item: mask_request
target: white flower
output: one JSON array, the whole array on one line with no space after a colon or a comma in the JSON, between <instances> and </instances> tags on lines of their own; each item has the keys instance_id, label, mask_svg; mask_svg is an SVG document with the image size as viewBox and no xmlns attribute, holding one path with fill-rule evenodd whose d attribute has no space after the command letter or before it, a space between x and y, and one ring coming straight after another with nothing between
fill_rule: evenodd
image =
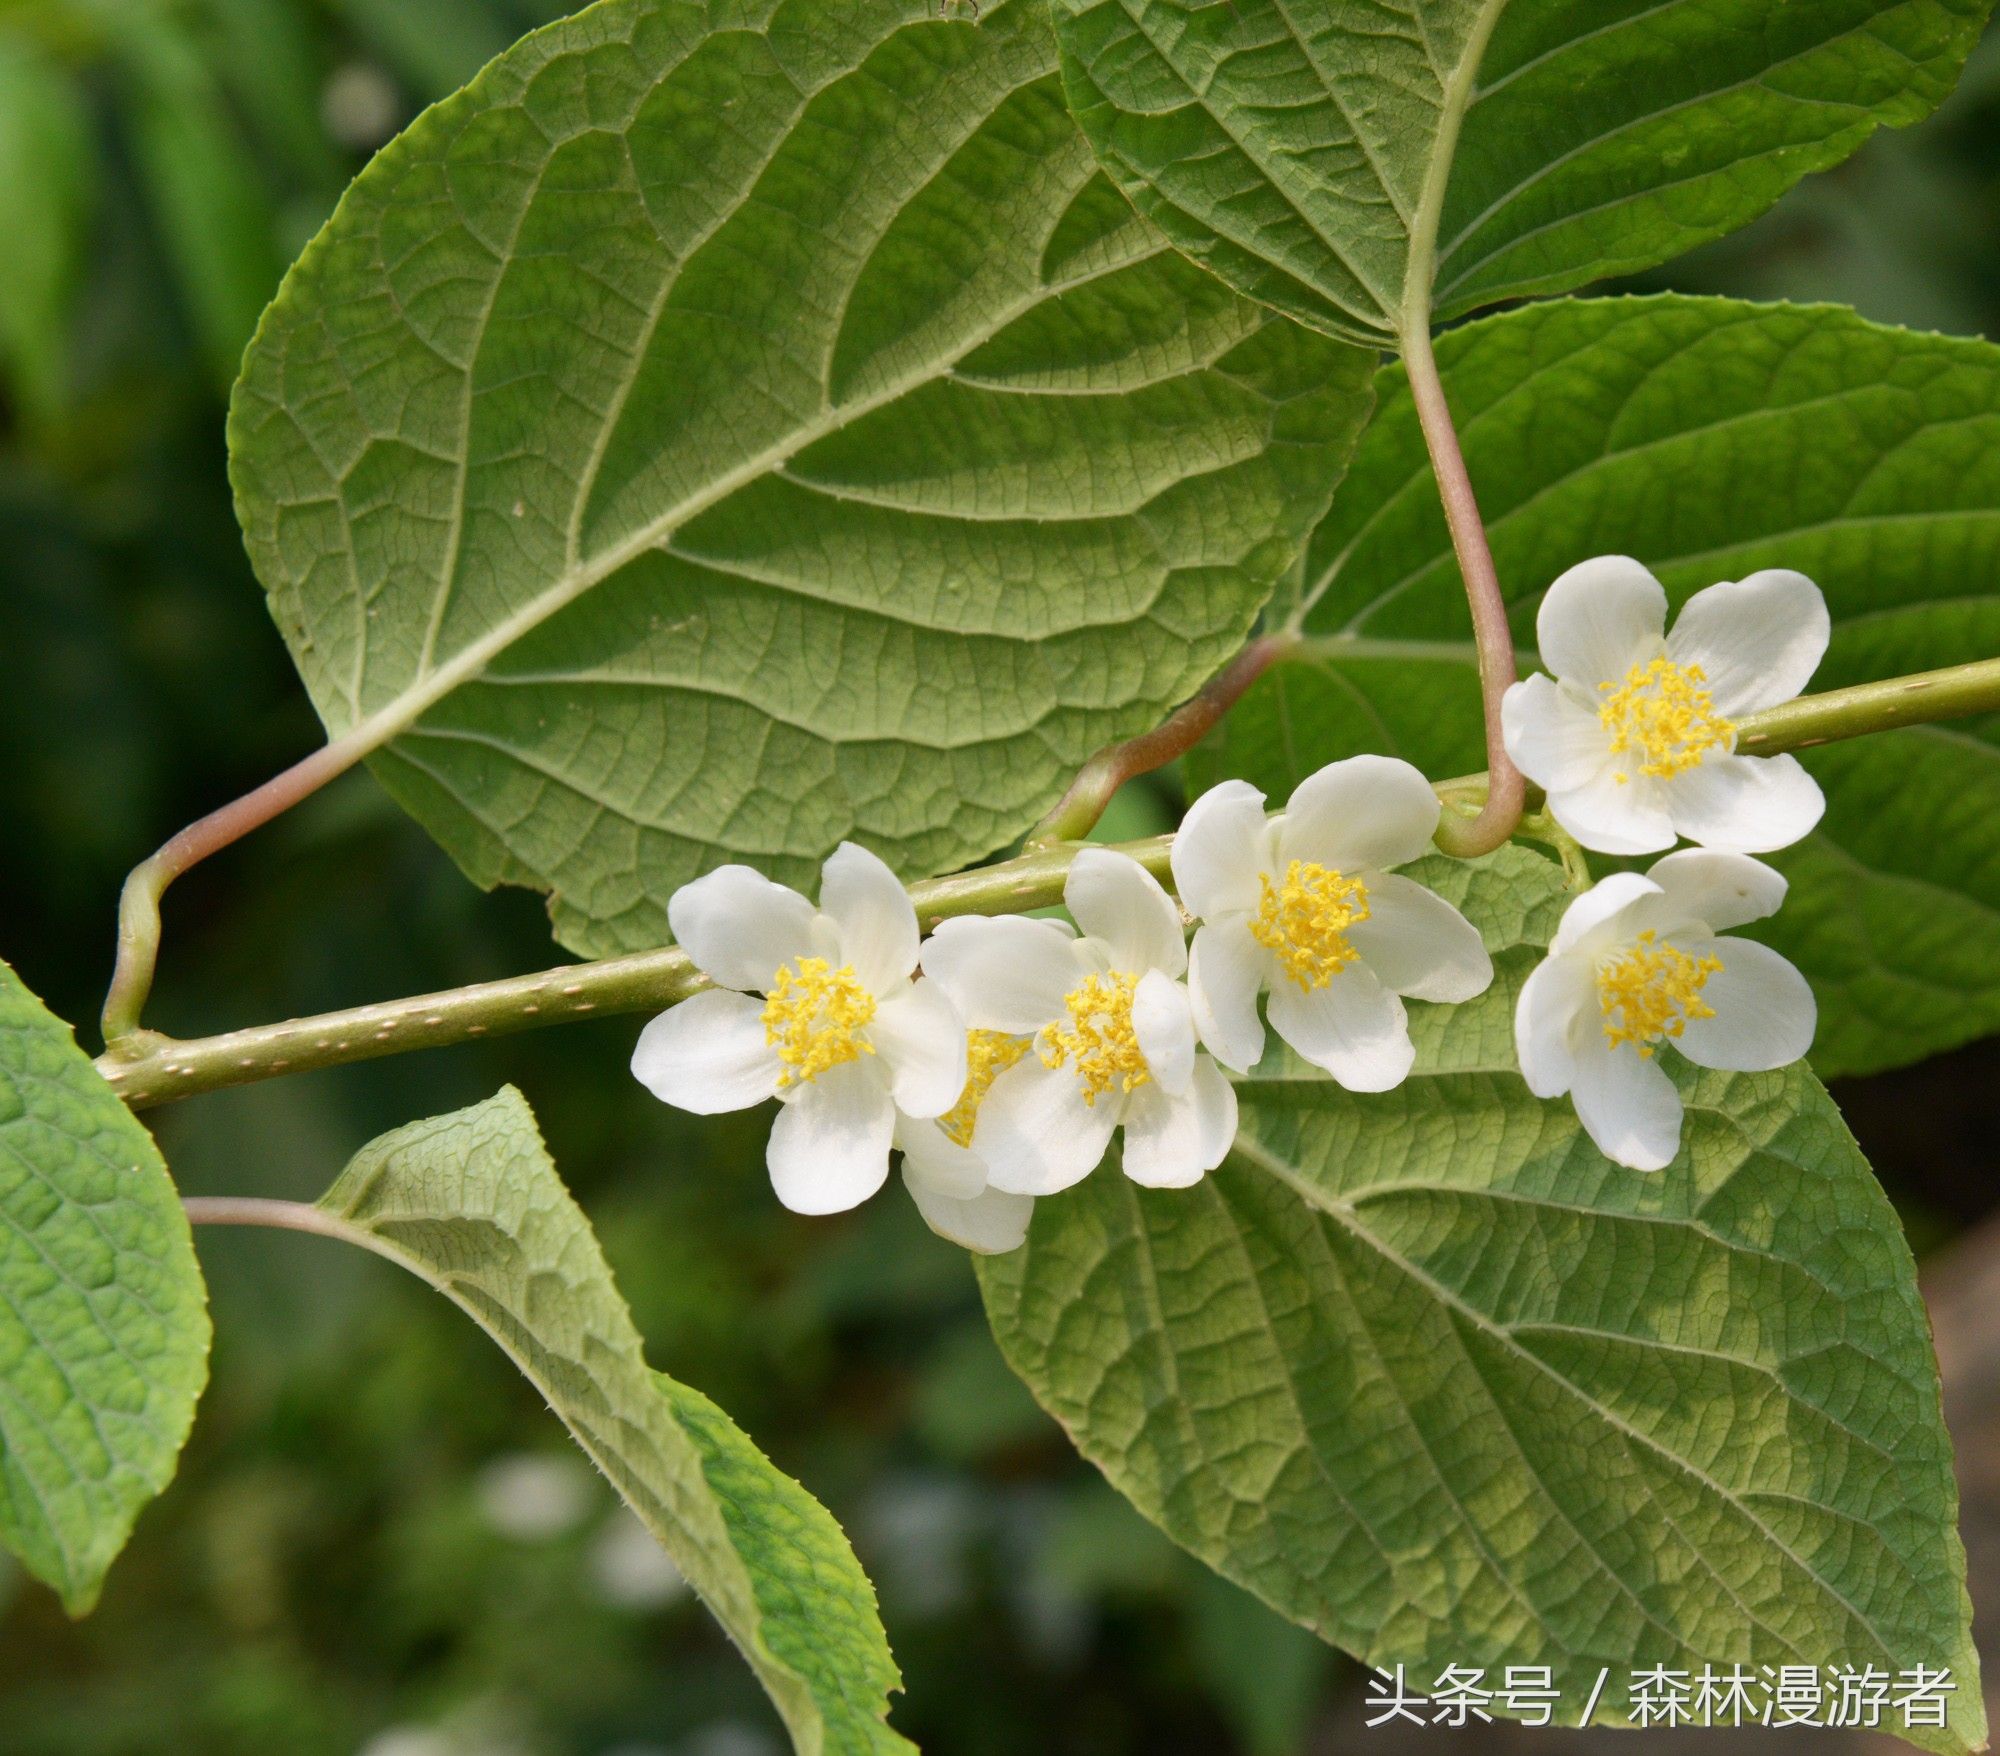
<instances>
[{"instance_id":1,"label":"white flower","mask_svg":"<svg viewBox=\"0 0 2000 1756\"><path fill-rule=\"evenodd\" d=\"M1666 1167L1679 1149L1681 1098L1654 1054L1663 1039L1700 1067L1762 1072L1798 1060L1810 1046L1816 1022L1816 1003L1802 975L1781 955L1754 941L1719 936L1724 930L1774 914L1786 895L1786 879L1760 861L1738 854L1688 848L1656 862L1648 874L1614 873L1569 904L1546 959L1526 981L1516 1009L1517 1054L1528 1086L1540 1098L1570 1095L1585 1129L1606 1157L1637 1170Z\"/></svg>"},{"instance_id":2,"label":"white flower","mask_svg":"<svg viewBox=\"0 0 2000 1756\"><path fill-rule=\"evenodd\" d=\"M1281 816L1266 820L1264 794L1240 780L1222 783L1195 802L1175 838L1171 863L1182 902L1202 922L1194 941L1189 980L1200 1041L1225 1065L1244 1072L1262 1057L1265 1039L1257 998L1267 988L1269 1024L1296 1052L1353 1091L1383 1091L1403 1081L1415 1059L1402 995L1429 1001L1463 1001L1485 990L1493 969L1477 930L1449 903L1390 869L1430 852L1441 806L1431 786L1408 762L1359 755L1324 767L1299 785Z\"/></svg>"},{"instance_id":3,"label":"white flower","mask_svg":"<svg viewBox=\"0 0 2000 1756\"><path fill-rule=\"evenodd\" d=\"M934 1120L899 1119L895 1139L903 1154L903 1181L927 1224L939 1235L983 1255L1012 1251L1025 1240L1034 1205L1034 1196L990 1187L986 1162L970 1148L978 1116L995 1079L1030 1051L1029 1038L990 1030L967 1032L968 1078L960 1097L950 1110Z\"/></svg>"},{"instance_id":4,"label":"white flower","mask_svg":"<svg viewBox=\"0 0 2000 1756\"><path fill-rule=\"evenodd\" d=\"M1552 673L1511 685L1502 703L1506 749L1524 775L1544 789L1555 820L1585 847L1621 855L1669 849L1681 835L1703 846L1739 852L1770 851L1796 842L1816 825L1825 806L1819 787L1791 755L1752 757L1735 754L1736 720L1798 696L1825 653L1831 627L1823 596L1811 580L1794 571L1768 570L1708 587L1689 598L1668 635L1665 592L1647 568L1624 556L1586 560L1558 577L1542 600L1537 623L1541 660Z\"/></svg>"},{"instance_id":5,"label":"white flower","mask_svg":"<svg viewBox=\"0 0 2000 1756\"><path fill-rule=\"evenodd\" d=\"M688 1111L704 1114L747 1108L775 1095L782 1105L769 1138L767 1161L774 1188L786 1207L804 1214L838 1213L863 1201L884 1183L898 1119L941 1116L957 1102L967 1080L966 1027L937 983L910 980L918 962L919 929L908 893L879 857L845 842L824 863L820 907L745 866L724 866L675 892L667 912L676 940L717 987L694 995L648 1023L633 1054L632 1071L657 1097Z\"/></svg>"},{"instance_id":6,"label":"white flower","mask_svg":"<svg viewBox=\"0 0 2000 1756\"><path fill-rule=\"evenodd\" d=\"M1104 848L1079 852L1066 881L1065 902L1084 937L1055 922L1015 917L947 920L923 947L924 972L946 990L973 1029L1025 1040L1032 1049L998 1072L978 1108L969 1148L985 1162L994 1189L1037 1195L1054 1193L1079 1181L1099 1163L1117 1126L1125 1127L1123 1166L1136 1183L1157 1187L1190 1186L1222 1161L1234 1136L1238 1111L1232 1087L1210 1059L1197 1051L1184 975L1187 957L1180 912L1155 879L1132 859Z\"/></svg>"}]
</instances>

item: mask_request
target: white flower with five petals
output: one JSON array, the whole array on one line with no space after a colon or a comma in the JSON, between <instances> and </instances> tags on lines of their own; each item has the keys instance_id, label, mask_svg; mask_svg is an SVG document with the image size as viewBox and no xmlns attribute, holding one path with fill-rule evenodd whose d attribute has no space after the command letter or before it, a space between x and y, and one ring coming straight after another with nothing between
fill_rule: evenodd
<instances>
[{"instance_id":1,"label":"white flower with five petals","mask_svg":"<svg viewBox=\"0 0 2000 1756\"><path fill-rule=\"evenodd\" d=\"M820 907L744 865L724 866L676 891L667 910L675 938L716 988L698 993L648 1023L631 1059L634 1075L664 1102L701 1115L737 1110L777 1096L781 1105L769 1139L766 1159L775 1191L786 1207L803 1214L837 1213L863 1201L883 1184L899 1120L941 1117L958 1101L967 1081L966 1030L951 1002L935 983L911 979L918 965L919 929L910 896L884 862L856 844L844 843L824 862Z\"/></svg>"},{"instance_id":2,"label":"white flower with five petals","mask_svg":"<svg viewBox=\"0 0 2000 1756\"><path fill-rule=\"evenodd\" d=\"M896 1143L903 1153L902 1177L923 1218L934 1232L978 1254L1002 1254L1024 1242L1034 1207L1034 1196L991 1187L986 1162L970 1148L980 1109L997 1076L1029 1052L1029 1038L977 1028L967 1033L968 1080L951 1110L933 1120L898 1117Z\"/></svg>"},{"instance_id":3,"label":"white flower with five petals","mask_svg":"<svg viewBox=\"0 0 2000 1756\"><path fill-rule=\"evenodd\" d=\"M1523 987L1516 1010L1516 1051L1529 1088L1540 1098L1570 1096L1583 1127L1606 1157L1636 1170L1661 1170L1678 1153L1683 1104L1655 1051L1665 1041L1699 1067L1762 1072L1797 1061L1810 1046L1816 1023L1816 1004L1803 976L1780 954L1754 941L1724 936L1725 930L1774 914L1786 896L1786 879L1748 855L1688 848L1654 863L1648 874L1620 873L1607 877L1568 905L1548 954Z\"/></svg>"},{"instance_id":4,"label":"white flower with five petals","mask_svg":"<svg viewBox=\"0 0 2000 1756\"><path fill-rule=\"evenodd\" d=\"M1200 921L1191 958L1190 987L1200 1040L1225 1065L1244 1072L1261 1058L1266 1037L1256 1002L1267 989L1269 1025L1302 1056L1352 1091L1390 1090L1408 1074L1415 1058L1403 998L1463 1002L1486 989L1493 969L1477 930L1449 903L1392 869L1430 853L1441 806L1434 790L1410 763L1362 755L1329 765L1299 784L1282 815L1266 819L1264 794L1242 781L1223 782L1196 801L1175 837L1171 862L1182 902Z\"/></svg>"},{"instance_id":5,"label":"white flower with five petals","mask_svg":"<svg viewBox=\"0 0 2000 1756\"><path fill-rule=\"evenodd\" d=\"M1825 806L1819 787L1792 755L1753 757L1736 753L1737 721L1801 693L1826 650L1831 625L1823 596L1811 580L1794 571L1768 570L1708 587L1688 599L1669 633L1665 591L1647 568L1626 557L1606 555L1573 566L1552 584L1540 605L1537 626L1541 660L1551 673L1511 685L1502 703L1506 749L1524 775L1546 791L1553 816L1582 846L1611 854L1642 854L1668 849L1682 836L1706 847L1748 853L1787 847L1813 829Z\"/></svg>"},{"instance_id":6,"label":"white flower with five petals","mask_svg":"<svg viewBox=\"0 0 2000 1756\"><path fill-rule=\"evenodd\" d=\"M1197 1049L1184 975L1188 957L1180 912L1155 879L1130 857L1098 847L1077 854L1066 881L1065 902L1083 937L1057 922L1020 917L964 918L944 922L923 947L923 969L946 991L975 1032L991 1032L1026 1046L995 1076L979 1104L968 1147L985 1163L994 1189L1033 1195L1051 1194L1081 1181L1103 1158L1115 1129L1124 1126L1123 1168L1134 1181L1153 1187L1191 1186L1226 1157L1238 1121L1235 1093L1213 1062Z\"/></svg>"}]
</instances>

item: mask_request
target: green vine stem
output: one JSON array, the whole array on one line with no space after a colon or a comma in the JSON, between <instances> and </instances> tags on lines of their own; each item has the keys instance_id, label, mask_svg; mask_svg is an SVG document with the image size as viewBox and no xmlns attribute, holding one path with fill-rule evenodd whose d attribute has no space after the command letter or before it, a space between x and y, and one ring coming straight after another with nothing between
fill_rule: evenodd
<instances>
[{"instance_id":1,"label":"green vine stem","mask_svg":"<svg viewBox=\"0 0 2000 1756\"><path fill-rule=\"evenodd\" d=\"M257 1080L605 1014L659 1010L694 991L702 981L683 951L667 948L194 1040L178 1040L143 1030L124 1037L96 1062L105 1078L133 1109ZM1738 749L1764 755L1930 721L2000 711L2000 657L1950 668L1806 697L1746 718L1739 727ZM917 913L927 927L949 916L1030 910L1059 902L1075 847L1035 850L1012 860L910 886ZM1171 837L1156 837L1121 848L1167 882ZM1447 802L1472 795L1484 782L1476 776L1440 783Z\"/></svg>"}]
</instances>

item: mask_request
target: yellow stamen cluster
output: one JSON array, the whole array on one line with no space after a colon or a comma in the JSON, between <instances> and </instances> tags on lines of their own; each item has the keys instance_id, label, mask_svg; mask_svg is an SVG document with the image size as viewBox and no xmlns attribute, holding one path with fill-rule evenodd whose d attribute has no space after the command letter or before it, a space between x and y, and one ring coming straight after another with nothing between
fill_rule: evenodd
<instances>
[{"instance_id":1,"label":"yellow stamen cluster","mask_svg":"<svg viewBox=\"0 0 2000 1756\"><path fill-rule=\"evenodd\" d=\"M1254 938L1274 952L1290 977L1302 989L1324 988L1336 972L1357 960L1358 954L1345 935L1347 929L1371 916L1366 883L1314 862L1289 861L1283 885L1274 885L1271 875L1261 874L1261 900L1249 929Z\"/></svg>"},{"instance_id":2,"label":"yellow stamen cluster","mask_svg":"<svg viewBox=\"0 0 2000 1756\"><path fill-rule=\"evenodd\" d=\"M1662 656L1645 665L1633 665L1621 685L1608 680L1598 686L1607 697L1599 709L1600 723L1612 734L1611 753L1638 752L1641 774L1667 778L1698 766L1709 750L1729 744L1737 728L1715 710L1701 665L1683 667ZM1629 781L1629 773L1621 769L1615 776L1620 785Z\"/></svg>"},{"instance_id":3,"label":"yellow stamen cluster","mask_svg":"<svg viewBox=\"0 0 2000 1756\"><path fill-rule=\"evenodd\" d=\"M1139 977L1128 973L1093 974L1065 997L1070 1027L1052 1024L1043 1028L1037 1046L1043 1064L1052 1069L1071 1063L1085 1087L1086 1102L1094 1104L1096 1097L1115 1085L1125 1094L1148 1082L1151 1076L1132 1023L1132 1005Z\"/></svg>"},{"instance_id":4,"label":"yellow stamen cluster","mask_svg":"<svg viewBox=\"0 0 2000 1756\"><path fill-rule=\"evenodd\" d=\"M778 1082L780 1088L813 1080L820 1074L874 1052L873 1046L856 1034L872 1020L878 1007L874 996L862 985L849 964L834 969L824 957L802 957L778 970L761 1016L767 1043L776 1048L785 1069Z\"/></svg>"},{"instance_id":5,"label":"yellow stamen cluster","mask_svg":"<svg viewBox=\"0 0 2000 1756\"><path fill-rule=\"evenodd\" d=\"M1653 931L1642 932L1633 946L1598 961L1596 977L1604 1033L1612 1047L1631 1041L1641 1056L1650 1058L1662 1037L1680 1038L1689 1019L1714 1017L1714 1009L1698 998L1709 977L1724 968L1720 959L1710 954L1697 959L1671 944L1660 944Z\"/></svg>"},{"instance_id":6,"label":"yellow stamen cluster","mask_svg":"<svg viewBox=\"0 0 2000 1756\"><path fill-rule=\"evenodd\" d=\"M968 1079L955 1106L937 1119L939 1128L951 1140L962 1147L970 1147L980 1105L1000 1073L1020 1060L1029 1049L1028 1039L993 1030L976 1029L968 1032Z\"/></svg>"}]
</instances>

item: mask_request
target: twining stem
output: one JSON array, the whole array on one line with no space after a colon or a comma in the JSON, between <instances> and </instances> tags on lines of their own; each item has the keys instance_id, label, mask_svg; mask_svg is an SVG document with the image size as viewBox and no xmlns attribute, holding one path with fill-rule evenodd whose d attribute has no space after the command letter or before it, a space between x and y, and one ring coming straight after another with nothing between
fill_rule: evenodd
<instances>
[{"instance_id":1,"label":"twining stem","mask_svg":"<svg viewBox=\"0 0 2000 1756\"><path fill-rule=\"evenodd\" d=\"M1516 661L1505 601L1435 360L1426 315L1402 336L1403 354L1416 412L1424 435L1470 607L1478 658L1488 764L1488 785L1483 806L1469 819L1448 808L1437 839L1446 851L1466 858L1490 851L1507 841L1521 818L1526 783L1505 750L1501 706L1506 691L1517 679Z\"/></svg>"},{"instance_id":2,"label":"twining stem","mask_svg":"<svg viewBox=\"0 0 2000 1756\"><path fill-rule=\"evenodd\" d=\"M129 874L121 891L115 968L102 1013L102 1031L108 1045L135 1033L154 978L161 927L160 904L165 888L191 867L292 807L355 764L365 752L351 737L333 741L240 798L184 828Z\"/></svg>"},{"instance_id":3,"label":"twining stem","mask_svg":"<svg viewBox=\"0 0 2000 1756\"><path fill-rule=\"evenodd\" d=\"M1192 699L1151 732L1105 747L1088 760L1059 801L1029 835L1025 844L1029 850L1047 849L1084 838L1096 826L1117 790L1131 779L1161 767L1185 753L1210 732L1264 670L1298 645L1298 635L1282 631L1252 641Z\"/></svg>"},{"instance_id":4,"label":"twining stem","mask_svg":"<svg viewBox=\"0 0 2000 1756\"><path fill-rule=\"evenodd\" d=\"M1464 8L1459 57L1446 73L1424 177L1410 216L1401 308L1396 315L1397 340L1469 602L1478 653L1488 760L1488 784L1483 805L1468 819L1448 801L1436 840L1445 851L1466 858L1492 851L1509 839L1524 810L1525 782L1505 750L1501 716L1501 698L1517 678L1516 663L1505 602L1434 355L1431 333L1438 236L1462 127L1475 95L1479 70L1505 7L1505 0L1484 0Z\"/></svg>"},{"instance_id":5,"label":"twining stem","mask_svg":"<svg viewBox=\"0 0 2000 1756\"><path fill-rule=\"evenodd\" d=\"M125 1038L96 1062L101 1073L133 1109L271 1077L600 1015L661 1009L694 991L702 980L683 951L668 948L542 971L535 974L187 1041L141 1031ZM1739 721L1737 748L1761 756L1927 721L2000 711L2000 657L1941 670L1801 698ZM926 928L950 916L1030 910L1059 902L1075 847L1030 851L1015 860L911 885L911 897ZM1166 882L1172 837L1161 836L1121 847ZM1439 784L1448 801L1477 795L1483 777L1472 776Z\"/></svg>"}]
</instances>

